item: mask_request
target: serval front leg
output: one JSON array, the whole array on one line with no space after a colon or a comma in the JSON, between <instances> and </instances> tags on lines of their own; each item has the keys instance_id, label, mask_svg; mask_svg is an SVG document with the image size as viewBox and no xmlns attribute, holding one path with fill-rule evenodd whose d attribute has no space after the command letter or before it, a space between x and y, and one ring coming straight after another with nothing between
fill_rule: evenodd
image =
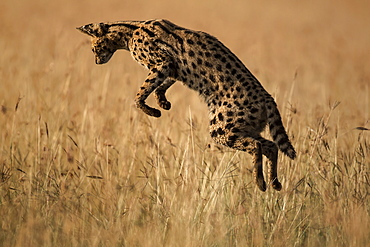
<instances>
[{"instance_id":1,"label":"serval front leg","mask_svg":"<svg viewBox=\"0 0 370 247\"><path fill-rule=\"evenodd\" d=\"M142 111L148 115L155 117L159 117L161 116L161 112L157 109L151 107L146 104L145 101L151 93L159 87L165 80L169 75L170 73L169 66L164 64L160 64L150 69L149 73L145 81L140 88L135 98L135 103L137 108L141 109Z\"/></svg>"}]
</instances>

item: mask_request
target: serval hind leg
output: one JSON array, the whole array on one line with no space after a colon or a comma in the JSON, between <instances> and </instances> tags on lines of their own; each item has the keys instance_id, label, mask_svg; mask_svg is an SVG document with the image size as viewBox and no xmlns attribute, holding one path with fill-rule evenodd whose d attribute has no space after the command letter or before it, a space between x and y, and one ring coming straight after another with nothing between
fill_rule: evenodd
<instances>
[{"instance_id":1,"label":"serval hind leg","mask_svg":"<svg viewBox=\"0 0 370 247\"><path fill-rule=\"evenodd\" d=\"M253 150L252 152L248 152L252 155L252 157L254 164L253 173L255 181L258 187L261 191L266 191L266 185L263 174L262 152L261 143L257 141L253 140L252 142Z\"/></svg>"},{"instance_id":2,"label":"serval hind leg","mask_svg":"<svg viewBox=\"0 0 370 247\"><path fill-rule=\"evenodd\" d=\"M255 182L260 190L262 191L266 191L266 184L264 178L263 172L262 153L262 145L260 141L254 138L250 137L239 137L231 146L229 141L228 146L229 146L235 149L248 152L252 157L253 163L253 175Z\"/></svg>"},{"instance_id":3,"label":"serval hind leg","mask_svg":"<svg viewBox=\"0 0 370 247\"><path fill-rule=\"evenodd\" d=\"M268 160L268 180L269 182L275 190L279 191L283 188L277 177L277 168L278 152L278 148L274 142L261 138L259 140L262 146L262 153Z\"/></svg>"}]
</instances>

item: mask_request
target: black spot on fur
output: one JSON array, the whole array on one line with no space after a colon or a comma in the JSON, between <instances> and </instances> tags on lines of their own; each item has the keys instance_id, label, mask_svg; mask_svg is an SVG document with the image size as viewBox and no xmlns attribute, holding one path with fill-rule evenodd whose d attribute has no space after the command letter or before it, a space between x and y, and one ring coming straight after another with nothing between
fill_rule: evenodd
<instances>
[{"instance_id":1,"label":"black spot on fur","mask_svg":"<svg viewBox=\"0 0 370 247\"><path fill-rule=\"evenodd\" d=\"M234 115L234 112L230 111L227 111L226 115L230 117Z\"/></svg>"},{"instance_id":2,"label":"black spot on fur","mask_svg":"<svg viewBox=\"0 0 370 247\"><path fill-rule=\"evenodd\" d=\"M224 119L223 115L221 114L223 113L219 113L218 116L219 121L223 121Z\"/></svg>"},{"instance_id":3,"label":"black spot on fur","mask_svg":"<svg viewBox=\"0 0 370 247\"><path fill-rule=\"evenodd\" d=\"M216 137L217 135L217 131L213 130L211 133L211 137Z\"/></svg>"},{"instance_id":4,"label":"black spot on fur","mask_svg":"<svg viewBox=\"0 0 370 247\"><path fill-rule=\"evenodd\" d=\"M231 131L231 132L236 133L240 132L241 131L237 128L233 128Z\"/></svg>"},{"instance_id":5,"label":"black spot on fur","mask_svg":"<svg viewBox=\"0 0 370 247\"><path fill-rule=\"evenodd\" d=\"M230 129L234 127L235 125L232 123L228 123L225 127L226 129Z\"/></svg>"},{"instance_id":6,"label":"black spot on fur","mask_svg":"<svg viewBox=\"0 0 370 247\"><path fill-rule=\"evenodd\" d=\"M206 66L210 68L214 67L213 66L210 62L206 61L205 63L205 67Z\"/></svg>"},{"instance_id":7,"label":"black spot on fur","mask_svg":"<svg viewBox=\"0 0 370 247\"><path fill-rule=\"evenodd\" d=\"M253 108L249 111L253 114L255 113L259 111L257 110L259 109Z\"/></svg>"},{"instance_id":8,"label":"black spot on fur","mask_svg":"<svg viewBox=\"0 0 370 247\"><path fill-rule=\"evenodd\" d=\"M227 142L226 141L227 146L232 147L234 146L236 141L238 138L238 136L236 135L231 135L230 137L229 135Z\"/></svg>"},{"instance_id":9,"label":"black spot on fur","mask_svg":"<svg viewBox=\"0 0 370 247\"><path fill-rule=\"evenodd\" d=\"M220 135L224 135L225 133L225 131L221 128L220 127L217 129L217 133Z\"/></svg>"},{"instance_id":10,"label":"black spot on fur","mask_svg":"<svg viewBox=\"0 0 370 247\"><path fill-rule=\"evenodd\" d=\"M214 53L214 57L217 59L220 59L221 57L221 55L217 53L215 55Z\"/></svg>"},{"instance_id":11,"label":"black spot on fur","mask_svg":"<svg viewBox=\"0 0 370 247\"><path fill-rule=\"evenodd\" d=\"M189 39L188 38L187 43L191 45L194 44L193 40Z\"/></svg>"}]
</instances>

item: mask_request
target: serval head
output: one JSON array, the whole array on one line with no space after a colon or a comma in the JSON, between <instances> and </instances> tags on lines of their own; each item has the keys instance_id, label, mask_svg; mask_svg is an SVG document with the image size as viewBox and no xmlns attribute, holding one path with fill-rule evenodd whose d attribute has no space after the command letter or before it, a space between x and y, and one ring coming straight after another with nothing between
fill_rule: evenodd
<instances>
[{"instance_id":1,"label":"serval head","mask_svg":"<svg viewBox=\"0 0 370 247\"><path fill-rule=\"evenodd\" d=\"M77 27L77 29L86 34L90 36L91 36L92 48L92 50L95 56L95 63L98 64L104 64L108 62L114 53L117 49L113 44L111 44L112 40L106 35L109 33L109 25L102 23L91 23L93 24L89 24L79 27Z\"/></svg>"}]
</instances>

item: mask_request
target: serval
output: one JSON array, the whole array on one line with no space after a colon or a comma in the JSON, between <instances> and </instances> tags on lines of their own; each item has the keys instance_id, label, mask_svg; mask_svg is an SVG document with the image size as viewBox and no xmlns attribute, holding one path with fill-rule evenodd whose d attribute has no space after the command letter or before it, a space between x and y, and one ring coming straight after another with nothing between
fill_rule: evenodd
<instances>
[{"instance_id":1,"label":"serval","mask_svg":"<svg viewBox=\"0 0 370 247\"><path fill-rule=\"evenodd\" d=\"M204 32L190 30L176 25L168 20L158 19L143 21L125 21L101 23L93 23L76 28L92 38L92 50L95 55L95 64L103 64L108 62L117 49L128 50L134 59L149 70L149 74L140 88L135 98L136 106L149 116L160 117L161 113L158 109L152 108L145 103L148 96L153 93L159 106L167 111L172 107L165 95L167 89L173 85L176 81L180 81L191 89L197 91L207 104L209 110L210 124L210 134L214 141L231 148L247 152L252 155L254 164L253 173L256 183L261 191L266 191L266 185L263 174L262 154L268 159L268 180L274 189L279 191L282 187L277 177L277 170L278 148L291 159L296 158L296 153L283 126L280 114L273 98L264 88L256 78L232 52L216 38ZM273 141L261 137L261 133L268 124Z\"/></svg>"}]
</instances>

